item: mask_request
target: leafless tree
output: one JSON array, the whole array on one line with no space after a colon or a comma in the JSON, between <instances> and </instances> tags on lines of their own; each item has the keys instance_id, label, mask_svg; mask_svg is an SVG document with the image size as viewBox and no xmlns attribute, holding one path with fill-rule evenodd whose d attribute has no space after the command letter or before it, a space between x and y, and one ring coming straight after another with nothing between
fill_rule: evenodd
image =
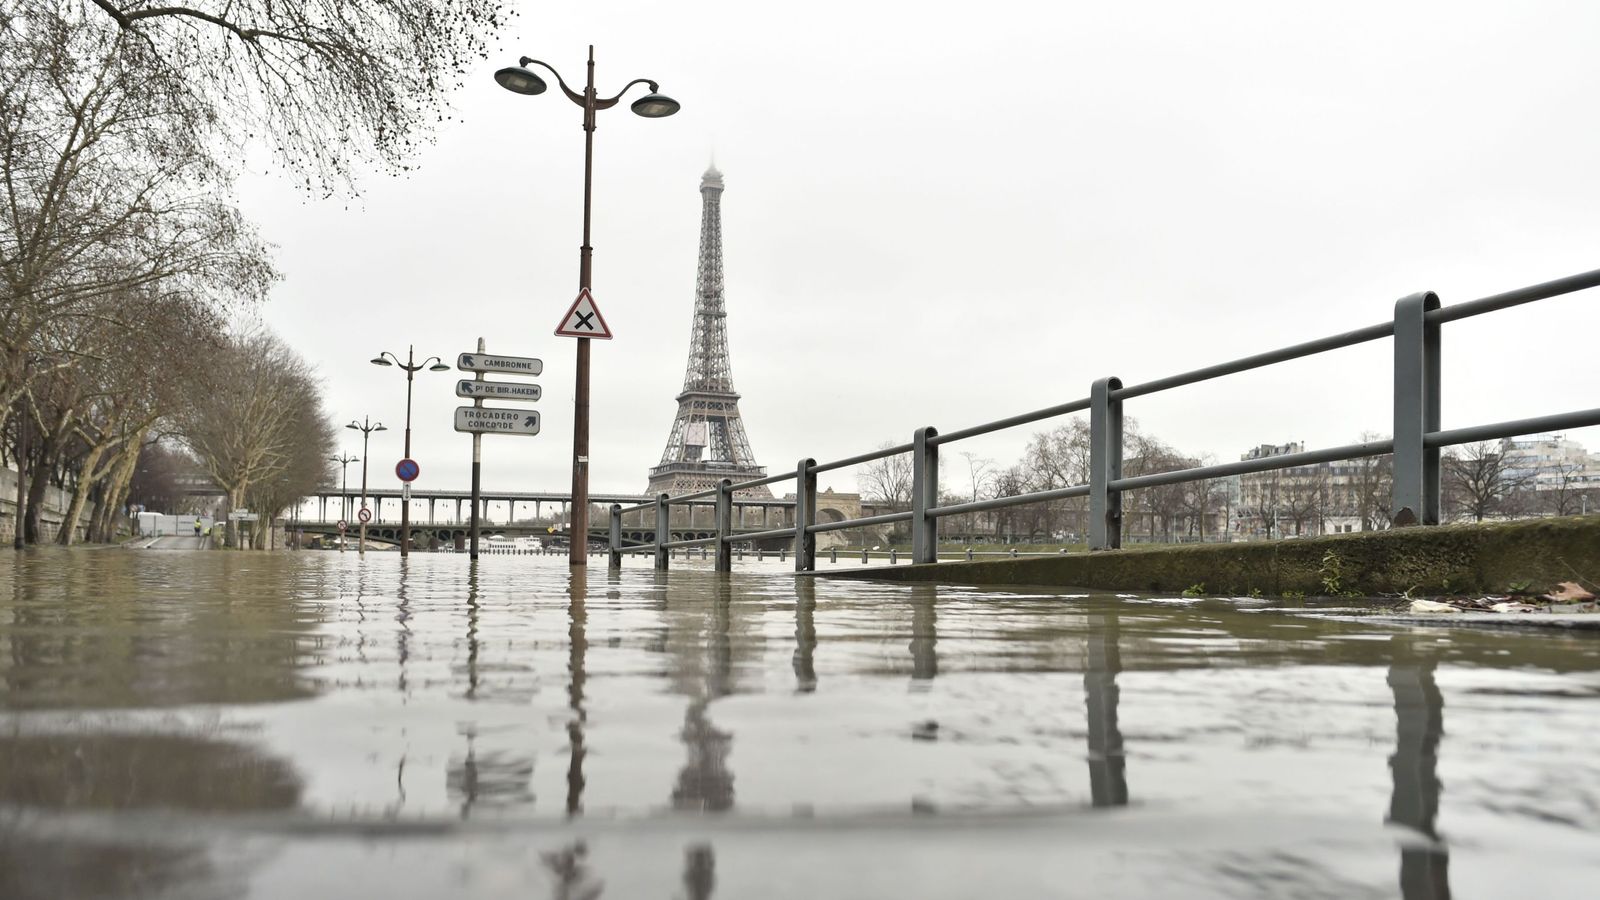
<instances>
[{"instance_id":1,"label":"leafless tree","mask_svg":"<svg viewBox=\"0 0 1600 900\"><path fill-rule=\"evenodd\" d=\"M358 164L372 162L396 171L408 170L415 151L451 113L447 95L489 51L489 42L514 15L504 0L189 0L177 4L160 0L13 0L14 16L24 21L53 16L85 29L97 41L125 40L143 47L142 72L149 77L183 79L185 105L204 126L204 138L232 146L235 159L245 144L260 140L270 147L278 161L316 191L346 189Z\"/></svg>"},{"instance_id":2,"label":"leafless tree","mask_svg":"<svg viewBox=\"0 0 1600 900\"><path fill-rule=\"evenodd\" d=\"M913 462L909 453L897 453L861 465L857 471L858 488L864 499L883 504L897 510L909 509L912 501L913 485ZM894 442L884 442L879 449L895 446Z\"/></svg>"},{"instance_id":3,"label":"leafless tree","mask_svg":"<svg viewBox=\"0 0 1600 900\"><path fill-rule=\"evenodd\" d=\"M214 380L175 416L177 429L215 483L226 492L228 510L254 507L263 525L255 530L258 536L277 514L325 481L331 473L327 459L335 442L333 432L321 410L316 382L307 364L278 338L263 332L234 338L213 361ZM227 535L230 546L237 546L236 524L230 521Z\"/></svg>"},{"instance_id":4,"label":"leafless tree","mask_svg":"<svg viewBox=\"0 0 1600 900\"><path fill-rule=\"evenodd\" d=\"M1443 454L1441 461L1444 488L1448 507L1463 516L1470 516L1475 522L1503 512L1508 499L1531 480L1528 476L1514 468L1509 457L1498 444L1484 442L1455 447Z\"/></svg>"}]
</instances>

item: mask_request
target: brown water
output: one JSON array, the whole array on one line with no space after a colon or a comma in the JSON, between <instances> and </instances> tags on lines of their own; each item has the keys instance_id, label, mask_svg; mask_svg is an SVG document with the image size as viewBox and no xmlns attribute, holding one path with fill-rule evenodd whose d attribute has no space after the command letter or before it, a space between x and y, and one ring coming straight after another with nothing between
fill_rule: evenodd
<instances>
[{"instance_id":1,"label":"brown water","mask_svg":"<svg viewBox=\"0 0 1600 900\"><path fill-rule=\"evenodd\" d=\"M608 897L1592 897L1600 869L1600 640L1593 635L1413 629L1274 611L1260 603L797 580L774 561L722 579L700 568L660 576L642 565L570 575L561 558L432 556L82 550L35 550L0 562L0 897Z\"/></svg>"}]
</instances>

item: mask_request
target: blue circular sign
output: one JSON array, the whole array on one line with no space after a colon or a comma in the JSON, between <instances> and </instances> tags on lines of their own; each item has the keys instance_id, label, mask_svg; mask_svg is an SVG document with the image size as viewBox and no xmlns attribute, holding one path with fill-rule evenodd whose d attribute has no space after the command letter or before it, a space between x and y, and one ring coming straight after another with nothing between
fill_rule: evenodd
<instances>
[{"instance_id":1,"label":"blue circular sign","mask_svg":"<svg viewBox=\"0 0 1600 900\"><path fill-rule=\"evenodd\" d=\"M415 480L420 473L420 468L418 463L414 460L406 458L398 462L395 469L396 474L399 479L404 482L410 482Z\"/></svg>"}]
</instances>

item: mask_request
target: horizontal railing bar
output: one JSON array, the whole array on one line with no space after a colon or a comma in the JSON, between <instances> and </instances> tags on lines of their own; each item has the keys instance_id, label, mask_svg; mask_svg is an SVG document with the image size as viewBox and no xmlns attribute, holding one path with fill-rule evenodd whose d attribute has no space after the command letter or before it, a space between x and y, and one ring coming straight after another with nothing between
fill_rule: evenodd
<instances>
[{"instance_id":1,"label":"horizontal railing bar","mask_svg":"<svg viewBox=\"0 0 1600 900\"><path fill-rule=\"evenodd\" d=\"M682 495L669 497L666 502L670 505L708 498L715 498L719 489L713 488L704 491Z\"/></svg>"},{"instance_id":2,"label":"horizontal railing bar","mask_svg":"<svg viewBox=\"0 0 1600 900\"><path fill-rule=\"evenodd\" d=\"M1474 442L1596 425L1600 425L1600 408L1489 424L1429 433L1424 436L1424 447L1436 448Z\"/></svg>"},{"instance_id":3,"label":"horizontal railing bar","mask_svg":"<svg viewBox=\"0 0 1600 900\"><path fill-rule=\"evenodd\" d=\"M931 445L937 445L994 432L1000 430L1088 409L1091 401L1087 398L1050 407L942 434L931 436L927 442Z\"/></svg>"},{"instance_id":4,"label":"horizontal railing bar","mask_svg":"<svg viewBox=\"0 0 1600 900\"><path fill-rule=\"evenodd\" d=\"M706 545L712 545L716 543L718 539L715 535L711 537L694 539L687 539L665 542L660 545L662 549L673 549Z\"/></svg>"},{"instance_id":5,"label":"horizontal railing bar","mask_svg":"<svg viewBox=\"0 0 1600 900\"><path fill-rule=\"evenodd\" d=\"M1441 323L1453 321L1586 289L1600 286L1600 269L1538 284L1471 301L1450 305L1425 313L1425 320Z\"/></svg>"},{"instance_id":6,"label":"horizontal railing bar","mask_svg":"<svg viewBox=\"0 0 1600 900\"><path fill-rule=\"evenodd\" d=\"M619 514L625 515L629 513L646 510L652 510L656 507L654 503L647 503L628 507L624 507L616 511Z\"/></svg>"},{"instance_id":7,"label":"horizontal railing bar","mask_svg":"<svg viewBox=\"0 0 1600 900\"><path fill-rule=\"evenodd\" d=\"M795 479L794 471L790 471L756 480L731 484L731 490L736 491L775 484L780 482Z\"/></svg>"},{"instance_id":8,"label":"horizontal railing bar","mask_svg":"<svg viewBox=\"0 0 1600 900\"><path fill-rule=\"evenodd\" d=\"M1090 485L1078 485L1065 488L1053 489L969 502L942 507L937 507L927 510L927 516L940 517L1007 507L1087 495L1090 490Z\"/></svg>"},{"instance_id":9,"label":"horizontal railing bar","mask_svg":"<svg viewBox=\"0 0 1600 900\"><path fill-rule=\"evenodd\" d=\"M876 450L839 460L812 466L808 468L808 473L813 474L876 460L902 453L910 452L913 448L913 444L905 443Z\"/></svg>"},{"instance_id":10,"label":"horizontal railing bar","mask_svg":"<svg viewBox=\"0 0 1600 900\"><path fill-rule=\"evenodd\" d=\"M734 543L742 541L760 540L778 537L793 537L795 529L791 527L787 528L774 529L758 532L736 532L727 536L726 540L730 543Z\"/></svg>"},{"instance_id":11,"label":"horizontal railing bar","mask_svg":"<svg viewBox=\"0 0 1600 900\"><path fill-rule=\"evenodd\" d=\"M1394 327L1392 321L1378 324L1253 355L1171 376L1124 387L1110 392L1111 399L1126 399L1242 372L1278 363L1392 336Z\"/></svg>"},{"instance_id":12,"label":"horizontal railing bar","mask_svg":"<svg viewBox=\"0 0 1600 900\"><path fill-rule=\"evenodd\" d=\"M807 526L807 532L812 534L858 527L909 520L912 516L911 511L903 511L856 519L823 523Z\"/></svg>"},{"instance_id":13,"label":"horizontal railing bar","mask_svg":"<svg viewBox=\"0 0 1600 900\"><path fill-rule=\"evenodd\" d=\"M1383 440L1317 450L1271 456L1214 465L1118 479L1110 482L1108 487L1113 490L1130 490L1160 486L1170 484L1296 467L1334 461L1375 456L1393 452L1393 440Z\"/></svg>"}]
</instances>

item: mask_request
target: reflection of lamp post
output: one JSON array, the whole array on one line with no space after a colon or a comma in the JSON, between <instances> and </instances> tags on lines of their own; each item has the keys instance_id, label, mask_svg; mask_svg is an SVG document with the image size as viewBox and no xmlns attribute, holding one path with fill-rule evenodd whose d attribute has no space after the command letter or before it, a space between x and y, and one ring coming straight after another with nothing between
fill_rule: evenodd
<instances>
[{"instance_id":1,"label":"reflection of lamp post","mask_svg":"<svg viewBox=\"0 0 1600 900\"><path fill-rule=\"evenodd\" d=\"M345 427L363 432L362 481L361 511L365 511L367 507L367 461L370 456L368 445L371 433L377 431L386 431L386 427L380 423L371 423L365 416L360 423L353 421ZM360 521L358 552L364 555L366 540L366 521Z\"/></svg>"},{"instance_id":2,"label":"reflection of lamp post","mask_svg":"<svg viewBox=\"0 0 1600 900\"><path fill-rule=\"evenodd\" d=\"M406 422L404 434L404 459L410 459L412 381L416 372L426 367L431 371L448 371L449 367L437 357L431 357L421 363L414 363L414 347L408 347L408 357L406 363L401 363L394 354L384 351L370 361L374 364L381 366L399 365L407 374ZM409 531L409 486L403 486L400 551L402 556L407 556L411 539Z\"/></svg>"},{"instance_id":3,"label":"reflection of lamp post","mask_svg":"<svg viewBox=\"0 0 1600 900\"><path fill-rule=\"evenodd\" d=\"M614 106L629 89L637 84L647 84L651 92L630 104L632 112L647 118L662 118L676 113L681 106L678 102L658 93L659 85L650 79L635 79L610 98L598 99L594 85L594 56L591 44L587 68L587 83L582 93L570 89L555 69L541 61L522 56L517 67L503 68L495 73L495 79L503 87L518 94L537 95L547 90L547 84L540 76L527 68L530 64L541 66L554 75L566 96L584 109L585 161L582 244L580 250L580 289L591 288L591 252L590 239L593 139L596 112ZM572 499L572 523L569 529L569 561L571 565L587 565L589 394L590 352L589 339L580 337L577 341L574 412Z\"/></svg>"}]
</instances>

